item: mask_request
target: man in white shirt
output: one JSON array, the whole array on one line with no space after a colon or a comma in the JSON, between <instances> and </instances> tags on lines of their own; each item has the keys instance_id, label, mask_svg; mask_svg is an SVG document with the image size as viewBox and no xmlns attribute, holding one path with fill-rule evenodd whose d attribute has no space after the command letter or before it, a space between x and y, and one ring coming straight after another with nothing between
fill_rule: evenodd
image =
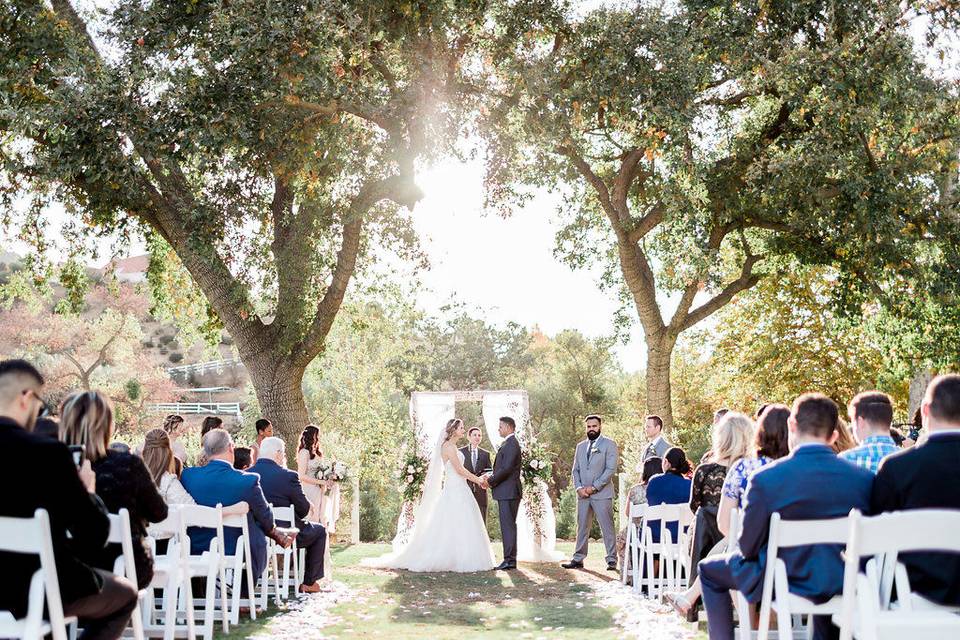
<instances>
[{"instance_id":1,"label":"man in white shirt","mask_svg":"<svg viewBox=\"0 0 960 640\"><path fill-rule=\"evenodd\" d=\"M663 427L663 422L660 416L656 415L650 415L646 417L645 432L650 443L644 453L643 460L645 461L653 457L664 457L666 453L673 445L663 437L662 433Z\"/></svg>"}]
</instances>

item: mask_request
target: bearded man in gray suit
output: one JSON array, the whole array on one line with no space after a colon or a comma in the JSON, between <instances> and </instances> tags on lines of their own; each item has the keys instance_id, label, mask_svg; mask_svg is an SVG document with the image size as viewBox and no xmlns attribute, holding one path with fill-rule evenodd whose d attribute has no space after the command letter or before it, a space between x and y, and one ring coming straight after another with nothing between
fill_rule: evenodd
<instances>
[{"instance_id":1,"label":"bearded man in gray suit","mask_svg":"<svg viewBox=\"0 0 960 640\"><path fill-rule=\"evenodd\" d=\"M612 440L601 435L601 417L591 414L585 420L587 439L580 442L576 447L572 471L573 482L578 495L577 510L577 538L575 551L570 562L560 565L567 569L582 568L588 552L588 541L593 518L596 517L602 531L606 552L607 569L617 571L616 537L613 506L614 490L612 479L617 470L619 454L618 447Z\"/></svg>"}]
</instances>

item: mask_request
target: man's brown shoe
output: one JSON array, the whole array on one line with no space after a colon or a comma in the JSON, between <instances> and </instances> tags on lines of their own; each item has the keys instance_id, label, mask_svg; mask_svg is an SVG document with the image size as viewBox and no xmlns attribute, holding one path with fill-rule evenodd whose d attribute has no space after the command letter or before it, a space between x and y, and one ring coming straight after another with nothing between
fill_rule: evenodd
<instances>
[{"instance_id":1,"label":"man's brown shoe","mask_svg":"<svg viewBox=\"0 0 960 640\"><path fill-rule=\"evenodd\" d=\"M299 587L299 592L304 593L319 593L321 590L320 586L318 582L314 582L313 584L301 584Z\"/></svg>"}]
</instances>

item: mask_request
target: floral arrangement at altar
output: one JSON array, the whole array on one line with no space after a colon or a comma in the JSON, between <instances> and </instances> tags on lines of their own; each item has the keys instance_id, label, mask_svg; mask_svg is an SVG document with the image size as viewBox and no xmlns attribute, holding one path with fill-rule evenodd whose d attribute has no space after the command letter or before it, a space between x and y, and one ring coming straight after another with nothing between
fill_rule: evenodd
<instances>
[{"instance_id":1,"label":"floral arrangement at altar","mask_svg":"<svg viewBox=\"0 0 960 640\"><path fill-rule=\"evenodd\" d=\"M521 446L521 480L523 485L527 511L532 523L534 535L538 542L543 538L542 524L545 516L544 489L551 476L552 468L547 452L532 435L523 439Z\"/></svg>"},{"instance_id":2,"label":"floral arrangement at altar","mask_svg":"<svg viewBox=\"0 0 960 640\"><path fill-rule=\"evenodd\" d=\"M398 471L398 478L400 482L399 490L402 494L405 502L416 503L421 497L428 467L428 460L415 452L413 452L404 457Z\"/></svg>"}]
</instances>

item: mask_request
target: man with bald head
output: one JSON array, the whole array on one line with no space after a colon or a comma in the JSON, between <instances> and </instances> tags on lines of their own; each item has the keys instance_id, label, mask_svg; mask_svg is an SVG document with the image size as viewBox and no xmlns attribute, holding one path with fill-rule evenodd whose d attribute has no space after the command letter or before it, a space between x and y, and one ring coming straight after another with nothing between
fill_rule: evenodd
<instances>
[{"instance_id":1,"label":"man with bald head","mask_svg":"<svg viewBox=\"0 0 960 640\"><path fill-rule=\"evenodd\" d=\"M260 454L256 463L247 471L260 476L261 487L268 502L275 507L293 507L296 519L294 523L280 523L284 526L295 526L299 531L297 538L298 547L305 549L304 579L298 590L304 593L314 593L320 590L318 581L324 577L324 558L327 541L327 534L324 526L304 521L310 509L310 503L303 491L298 473L286 468L286 453L284 441L278 437L265 437L260 444Z\"/></svg>"}]
</instances>

